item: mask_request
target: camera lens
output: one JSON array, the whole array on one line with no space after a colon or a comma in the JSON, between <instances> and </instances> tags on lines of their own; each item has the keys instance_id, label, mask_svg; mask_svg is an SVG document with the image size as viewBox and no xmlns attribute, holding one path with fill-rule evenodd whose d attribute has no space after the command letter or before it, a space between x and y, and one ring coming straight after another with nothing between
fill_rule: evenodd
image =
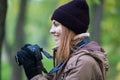
<instances>
[{"instance_id":1,"label":"camera lens","mask_svg":"<svg viewBox=\"0 0 120 80\"><path fill-rule=\"evenodd\" d=\"M19 62L19 58L16 54L15 58L16 62L20 67L22 65L20 61Z\"/></svg>"}]
</instances>

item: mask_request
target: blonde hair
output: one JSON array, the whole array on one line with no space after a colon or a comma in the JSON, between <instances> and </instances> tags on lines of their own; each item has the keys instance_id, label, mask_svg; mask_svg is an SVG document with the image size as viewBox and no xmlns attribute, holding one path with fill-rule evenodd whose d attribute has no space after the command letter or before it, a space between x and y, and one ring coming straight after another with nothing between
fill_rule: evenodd
<instances>
[{"instance_id":1,"label":"blonde hair","mask_svg":"<svg viewBox=\"0 0 120 80\"><path fill-rule=\"evenodd\" d=\"M56 59L56 65L63 61L67 61L69 59L70 53L70 49L73 47L71 45L73 37L76 35L75 33L64 26L62 26L62 32L61 37L60 44L57 50Z\"/></svg>"}]
</instances>

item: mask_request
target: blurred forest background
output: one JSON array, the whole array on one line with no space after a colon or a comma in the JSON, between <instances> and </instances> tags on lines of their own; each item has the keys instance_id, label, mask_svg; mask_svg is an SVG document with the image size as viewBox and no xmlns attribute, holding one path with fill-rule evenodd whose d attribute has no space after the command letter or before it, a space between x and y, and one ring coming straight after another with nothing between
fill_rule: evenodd
<instances>
[{"instance_id":1,"label":"blurred forest background","mask_svg":"<svg viewBox=\"0 0 120 80\"><path fill-rule=\"evenodd\" d=\"M21 67L18 66L15 61L15 55L18 49L19 50L25 43L37 44L39 45L51 53L52 53L52 50L51 50L54 45L54 43L53 36L49 34L49 30L51 26L51 22L50 18L52 14L52 13L55 9L56 8L62 4L66 3L67 2L71 0L0 0L0 69L1 67L0 76L1 80L26 80L25 75ZM87 0L88 3L90 8L90 12L91 22L89 27L90 27L89 31L91 35L91 40L94 40L100 43L101 46L106 50L110 64L110 68L107 74L106 80L120 80L120 27L119 29L120 23L120 0ZM48 60L47 58L44 58L43 62L48 71L53 67L52 64L52 60ZM5 21L4 23L4 19L5 17Z\"/></svg>"}]
</instances>

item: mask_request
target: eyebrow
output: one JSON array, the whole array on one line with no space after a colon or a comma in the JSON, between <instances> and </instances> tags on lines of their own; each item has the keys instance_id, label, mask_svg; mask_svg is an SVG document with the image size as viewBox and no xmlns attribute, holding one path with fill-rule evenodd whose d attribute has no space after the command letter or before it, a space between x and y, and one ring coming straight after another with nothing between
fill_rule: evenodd
<instances>
[{"instance_id":1,"label":"eyebrow","mask_svg":"<svg viewBox=\"0 0 120 80\"><path fill-rule=\"evenodd\" d=\"M53 20L53 24L60 24L58 22L54 21Z\"/></svg>"},{"instance_id":2,"label":"eyebrow","mask_svg":"<svg viewBox=\"0 0 120 80\"><path fill-rule=\"evenodd\" d=\"M53 21L53 25L54 24L57 22Z\"/></svg>"},{"instance_id":3,"label":"eyebrow","mask_svg":"<svg viewBox=\"0 0 120 80\"><path fill-rule=\"evenodd\" d=\"M60 23L54 20L53 21L52 23L56 25L56 24L60 24Z\"/></svg>"},{"instance_id":4,"label":"eyebrow","mask_svg":"<svg viewBox=\"0 0 120 80\"><path fill-rule=\"evenodd\" d=\"M53 20L52 23L53 24L56 22Z\"/></svg>"}]
</instances>

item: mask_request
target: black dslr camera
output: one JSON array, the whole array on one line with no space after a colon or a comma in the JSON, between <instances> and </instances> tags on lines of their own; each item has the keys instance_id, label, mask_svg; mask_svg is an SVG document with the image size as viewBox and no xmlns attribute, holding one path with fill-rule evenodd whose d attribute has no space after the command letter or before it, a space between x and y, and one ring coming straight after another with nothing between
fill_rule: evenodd
<instances>
[{"instance_id":1,"label":"black dslr camera","mask_svg":"<svg viewBox=\"0 0 120 80\"><path fill-rule=\"evenodd\" d=\"M33 55L37 61L41 61L43 58L41 52L43 51L42 48L41 48L37 45L24 45L26 46L26 50L32 53L33 53ZM15 59L18 65L21 66L22 64L22 63L19 57L17 56L21 54L17 54L15 57Z\"/></svg>"},{"instance_id":2,"label":"black dslr camera","mask_svg":"<svg viewBox=\"0 0 120 80\"><path fill-rule=\"evenodd\" d=\"M21 48L21 51L23 51L23 54L22 52L18 53L17 54L15 57L16 63L20 66L24 64L21 62L24 62L24 61L21 56L26 52L31 54L30 55L30 56L27 54L27 58L29 56L29 59L33 59L34 60L40 65L42 70L44 73L48 73L46 69L44 67L42 61L43 57L42 56L42 52L47 58L52 59L53 59L53 55L52 57L48 52L43 50L43 48L41 48L37 45L32 45L28 44ZM20 60L22 59L22 61ZM27 64L27 63L26 62L26 64Z\"/></svg>"}]
</instances>

